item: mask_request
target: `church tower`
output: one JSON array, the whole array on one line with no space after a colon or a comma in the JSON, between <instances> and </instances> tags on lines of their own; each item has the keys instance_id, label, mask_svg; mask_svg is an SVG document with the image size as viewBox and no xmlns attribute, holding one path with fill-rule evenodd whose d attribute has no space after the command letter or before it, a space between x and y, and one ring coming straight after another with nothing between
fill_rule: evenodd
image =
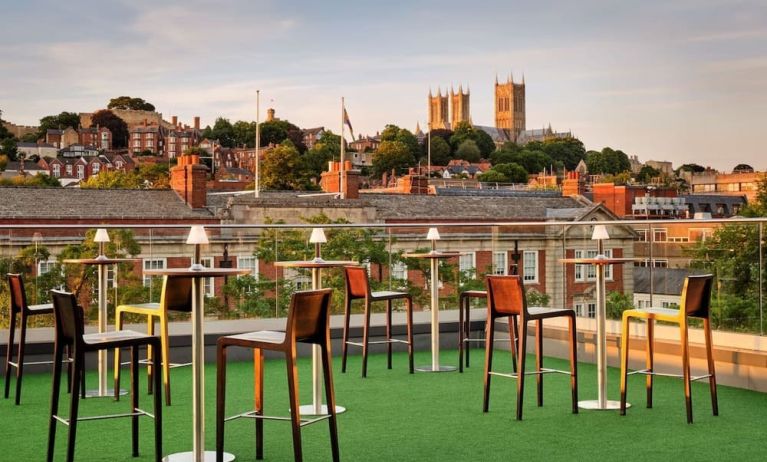
<instances>
[{"instance_id":1,"label":"church tower","mask_svg":"<svg viewBox=\"0 0 767 462\"><path fill-rule=\"evenodd\" d=\"M455 129L458 123L464 121L471 123L470 110L470 96L468 86L465 95L462 89L462 85L460 85L457 93L455 93L451 86L450 94L451 110L451 129Z\"/></svg>"},{"instance_id":2,"label":"church tower","mask_svg":"<svg viewBox=\"0 0 767 462\"><path fill-rule=\"evenodd\" d=\"M499 83L497 77L495 83L495 121L497 129L501 129L507 132L512 140L516 141L520 133L526 129L525 90L524 76L521 84L514 83L513 76L509 76L506 83Z\"/></svg>"},{"instance_id":3,"label":"church tower","mask_svg":"<svg viewBox=\"0 0 767 462\"><path fill-rule=\"evenodd\" d=\"M430 89L428 98L429 108L429 120L428 127L430 131L434 129L448 129L448 97L447 92L445 96L440 95L442 90L438 89L438 94L434 97Z\"/></svg>"}]
</instances>

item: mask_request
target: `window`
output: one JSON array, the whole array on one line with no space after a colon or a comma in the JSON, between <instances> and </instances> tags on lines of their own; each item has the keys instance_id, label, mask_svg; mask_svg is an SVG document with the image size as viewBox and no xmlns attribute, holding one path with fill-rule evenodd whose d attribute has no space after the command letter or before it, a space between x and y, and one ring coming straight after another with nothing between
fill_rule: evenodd
<instances>
[{"instance_id":1,"label":"window","mask_svg":"<svg viewBox=\"0 0 767 462\"><path fill-rule=\"evenodd\" d=\"M66 165L66 174L70 176L72 175L73 171L72 165L68 165L70 164Z\"/></svg>"},{"instance_id":2,"label":"window","mask_svg":"<svg viewBox=\"0 0 767 462\"><path fill-rule=\"evenodd\" d=\"M580 264L575 264L575 282L596 281L596 265ZM593 258L597 256L597 250L575 250L575 258ZM606 265L605 270L605 280L612 280L612 265ZM612 249L605 249L604 253L606 257L612 257Z\"/></svg>"},{"instance_id":3,"label":"window","mask_svg":"<svg viewBox=\"0 0 767 462\"><path fill-rule=\"evenodd\" d=\"M258 277L258 260L256 256L250 255L244 256L237 256L237 267L240 268L249 269L250 273L249 275L254 277Z\"/></svg>"},{"instance_id":4,"label":"window","mask_svg":"<svg viewBox=\"0 0 767 462\"><path fill-rule=\"evenodd\" d=\"M49 260L47 261L39 261L38 264L37 272L38 276L41 275L45 274L53 270L56 263L56 261L54 260Z\"/></svg>"},{"instance_id":5,"label":"window","mask_svg":"<svg viewBox=\"0 0 767 462\"><path fill-rule=\"evenodd\" d=\"M143 269L145 270L164 269L166 265L166 258L154 258L152 259L143 259ZM151 288L154 277L153 276L143 275L143 283L145 287L149 287Z\"/></svg>"},{"instance_id":6,"label":"window","mask_svg":"<svg viewBox=\"0 0 767 462\"><path fill-rule=\"evenodd\" d=\"M391 265L391 278L394 280L407 280L408 275L407 272L407 267L404 262L397 262Z\"/></svg>"},{"instance_id":7,"label":"window","mask_svg":"<svg viewBox=\"0 0 767 462\"><path fill-rule=\"evenodd\" d=\"M61 166L58 164L54 164L52 167L53 176L58 178L61 174Z\"/></svg>"},{"instance_id":8,"label":"window","mask_svg":"<svg viewBox=\"0 0 767 462\"><path fill-rule=\"evenodd\" d=\"M469 271L475 271L476 267L476 256L475 252L469 252L459 257L459 270L463 273Z\"/></svg>"},{"instance_id":9,"label":"window","mask_svg":"<svg viewBox=\"0 0 767 462\"><path fill-rule=\"evenodd\" d=\"M538 283L538 251L523 251L523 282Z\"/></svg>"},{"instance_id":10,"label":"window","mask_svg":"<svg viewBox=\"0 0 767 462\"><path fill-rule=\"evenodd\" d=\"M508 267L507 258L507 252L503 251L504 252L493 252L493 267L492 265L494 275L507 275L507 265Z\"/></svg>"},{"instance_id":11,"label":"window","mask_svg":"<svg viewBox=\"0 0 767 462\"><path fill-rule=\"evenodd\" d=\"M208 297L214 297L215 293L214 277L209 278L205 278L204 281L203 293ZM214 265L213 257L201 257L201 263L203 267L208 268L212 268Z\"/></svg>"},{"instance_id":12,"label":"window","mask_svg":"<svg viewBox=\"0 0 767 462\"><path fill-rule=\"evenodd\" d=\"M653 232L653 238L654 242L667 242L668 240L668 236L667 229L663 228L659 228L661 229L654 229Z\"/></svg>"},{"instance_id":13,"label":"window","mask_svg":"<svg viewBox=\"0 0 767 462\"><path fill-rule=\"evenodd\" d=\"M99 173L100 167L100 163L98 162L94 162L92 165L92 171L94 175Z\"/></svg>"},{"instance_id":14,"label":"window","mask_svg":"<svg viewBox=\"0 0 767 462\"><path fill-rule=\"evenodd\" d=\"M78 165L77 168L77 175L78 179L84 179L85 175L85 167L82 165Z\"/></svg>"},{"instance_id":15,"label":"window","mask_svg":"<svg viewBox=\"0 0 767 462\"><path fill-rule=\"evenodd\" d=\"M638 230L634 230L637 232L638 236L638 241L641 242L646 242L647 240L647 238L648 230L644 229L640 229Z\"/></svg>"},{"instance_id":16,"label":"window","mask_svg":"<svg viewBox=\"0 0 767 462\"><path fill-rule=\"evenodd\" d=\"M576 315L580 317L595 318L596 316L596 302L588 302L586 303L576 303L575 306L576 311Z\"/></svg>"}]
</instances>

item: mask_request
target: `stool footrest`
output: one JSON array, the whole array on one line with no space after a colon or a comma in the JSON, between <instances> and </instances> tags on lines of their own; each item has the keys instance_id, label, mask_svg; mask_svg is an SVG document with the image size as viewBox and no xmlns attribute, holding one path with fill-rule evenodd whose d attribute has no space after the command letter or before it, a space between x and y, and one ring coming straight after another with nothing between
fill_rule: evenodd
<instances>
[{"instance_id":1,"label":"stool footrest","mask_svg":"<svg viewBox=\"0 0 767 462\"><path fill-rule=\"evenodd\" d=\"M541 375L551 373L557 373L562 374L571 375L570 371L559 370L555 369L543 368L539 371L535 371L525 372L525 375ZM492 371L488 374L510 378L517 378L519 373L504 373Z\"/></svg>"},{"instance_id":2,"label":"stool footrest","mask_svg":"<svg viewBox=\"0 0 767 462\"><path fill-rule=\"evenodd\" d=\"M150 413L140 409L135 409L134 412L119 414L100 415L92 416L78 417L77 420L79 422L83 421L96 420L101 420L117 418L140 416L146 416L154 419L154 415ZM69 426L72 419L67 419L54 414L53 418L65 425Z\"/></svg>"},{"instance_id":3,"label":"stool footrest","mask_svg":"<svg viewBox=\"0 0 767 462\"><path fill-rule=\"evenodd\" d=\"M240 418L245 418L265 420L288 421L293 420L289 417L285 416L267 416L256 413L256 411L249 411L228 417L223 420L226 422ZM302 427L320 421L331 418L331 414L323 414L311 419L300 419L300 424Z\"/></svg>"},{"instance_id":4,"label":"stool footrest","mask_svg":"<svg viewBox=\"0 0 767 462\"><path fill-rule=\"evenodd\" d=\"M367 345L396 343L409 344L409 342L404 340L398 339L389 339L391 340L369 341ZM345 342L349 345L352 345L360 347L364 347L364 344L361 342L356 342L349 341Z\"/></svg>"},{"instance_id":5,"label":"stool footrest","mask_svg":"<svg viewBox=\"0 0 767 462\"><path fill-rule=\"evenodd\" d=\"M677 378L681 378L685 377L681 374L665 373L654 372L647 369L637 370L628 372L627 375L633 375L637 374L648 375L660 376ZM692 381L696 381L701 379L713 377L711 374L704 374L706 375L695 376L691 376L690 379Z\"/></svg>"}]
</instances>

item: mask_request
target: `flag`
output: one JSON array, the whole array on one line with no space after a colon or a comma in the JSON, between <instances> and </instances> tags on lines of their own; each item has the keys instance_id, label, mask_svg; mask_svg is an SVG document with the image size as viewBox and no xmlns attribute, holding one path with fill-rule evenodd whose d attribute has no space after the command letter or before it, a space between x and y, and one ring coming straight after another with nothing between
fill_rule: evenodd
<instances>
[{"instance_id":1,"label":"flag","mask_svg":"<svg viewBox=\"0 0 767 462\"><path fill-rule=\"evenodd\" d=\"M353 129L347 112L344 106L343 112L343 116L344 118L343 123L347 125L349 128L351 135L352 140L356 139L355 138L353 133Z\"/></svg>"}]
</instances>

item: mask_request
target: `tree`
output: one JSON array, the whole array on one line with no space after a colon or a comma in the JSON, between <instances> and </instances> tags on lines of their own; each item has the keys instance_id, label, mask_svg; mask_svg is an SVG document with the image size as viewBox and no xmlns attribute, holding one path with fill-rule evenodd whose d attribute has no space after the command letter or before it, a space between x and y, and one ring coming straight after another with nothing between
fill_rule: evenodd
<instances>
[{"instance_id":1,"label":"tree","mask_svg":"<svg viewBox=\"0 0 767 462\"><path fill-rule=\"evenodd\" d=\"M232 133L235 146L244 146L251 148L255 147L255 138L256 126L255 122L240 121L234 123L232 127Z\"/></svg>"},{"instance_id":2,"label":"tree","mask_svg":"<svg viewBox=\"0 0 767 462\"><path fill-rule=\"evenodd\" d=\"M19 140L20 142L31 143L36 143L39 138L38 137L38 132L31 132L25 134L21 136Z\"/></svg>"},{"instance_id":3,"label":"tree","mask_svg":"<svg viewBox=\"0 0 767 462\"><path fill-rule=\"evenodd\" d=\"M0 143L0 154L7 156L8 159L16 161L18 156L17 144L16 140L13 138L4 138Z\"/></svg>"},{"instance_id":4,"label":"tree","mask_svg":"<svg viewBox=\"0 0 767 462\"><path fill-rule=\"evenodd\" d=\"M409 131L392 124L388 124L381 133L381 141L396 141L405 145L413 159L420 157L421 151L417 138Z\"/></svg>"},{"instance_id":5,"label":"tree","mask_svg":"<svg viewBox=\"0 0 767 462\"><path fill-rule=\"evenodd\" d=\"M480 182L495 183L506 183L510 180L502 173L493 169L491 169L481 174L477 177Z\"/></svg>"},{"instance_id":6,"label":"tree","mask_svg":"<svg viewBox=\"0 0 767 462\"><path fill-rule=\"evenodd\" d=\"M628 157L624 152L607 147L604 147L601 152L593 151L589 151L586 156L586 162L589 172L593 173L610 174L618 174L630 170L631 166Z\"/></svg>"},{"instance_id":7,"label":"tree","mask_svg":"<svg viewBox=\"0 0 767 462\"><path fill-rule=\"evenodd\" d=\"M5 171L8 161L8 157L5 155L0 155L0 171Z\"/></svg>"},{"instance_id":8,"label":"tree","mask_svg":"<svg viewBox=\"0 0 767 462\"><path fill-rule=\"evenodd\" d=\"M261 184L264 189L284 190L293 190L302 189L305 183L303 172L301 172L301 157L298 151L290 140L285 140L281 144L265 153L261 165L260 177Z\"/></svg>"},{"instance_id":9,"label":"tree","mask_svg":"<svg viewBox=\"0 0 767 462\"><path fill-rule=\"evenodd\" d=\"M99 126L108 128L112 134L113 146L116 148L124 148L128 146L128 138L129 134L127 125L124 120L119 117L106 108L105 110L100 110L94 113L91 118L91 127Z\"/></svg>"},{"instance_id":10,"label":"tree","mask_svg":"<svg viewBox=\"0 0 767 462\"><path fill-rule=\"evenodd\" d=\"M59 114L46 116L40 119L39 128L37 134L36 139L44 139L48 129L56 129L63 130L69 127L76 129L80 126L80 116L76 113L63 111Z\"/></svg>"},{"instance_id":11,"label":"tree","mask_svg":"<svg viewBox=\"0 0 767 462\"><path fill-rule=\"evenodd\" d=\"M207 126L202 132L202 136L207 139L216 140L224 147L235 147L235 136L234 129L231 123L227 118L219 117L215 120L213 128Z\"/></svg>"},{"instance_id":12,"label":"tree","mask_svg":"<svg viewBox=\"0 0 767 462\"><path fill-rule=\"evenodd\" d=\"M515 163L521 165L530 174L535 174L551 167L554 162L552 158L542 150L519 149L510 151L505 148L491 154L490 158L493 165L504 163Z\"/></svg>"},{"instance_id":13,"label":"tree","mask_svg":"<svg viewBox=\"0 0 767 462\"><path fill-rule=\"evenodd\" d=\"M690 164L684 164L677 168L676 172L679 176L680 172L685 171L695 173L705 172L705 168L702 166L698 164L692 163L688 163Z\"/></svg>"},{"instance_id":14,"label":"tree","mask_svg":"<svg viewBox=\"0 0 767 462\"><path fill-rule=\"evenodd\" d=\"M0 119L0 140L13 137L12 133L7 129L3 123L3 121L1 117Z\"/></svg>"},{"instance_id":15,"label":"tree","mask_svg":"<svg viewBox=\"0 0 767 462\"><path fill-rule=\"evenodd\" d=\"M307 151L303 156L304 171L309 177L314 178L315 182L319 182L322 172L326 170L329 161L339 158L340 154L340 136L336 135L329 131L326 131L320 140L315 143L312 148Z\"/></svg>"},{"instance_id":16,"label":"tree","mask_svg":"<svg viewBox=\"0 0 767 462\"><path fill-rule=\"evenodd\" d=\"M747 164L741 164L743 163L736 165L733 169L733 173L753 173L754 171L753 167Z\"/></svg>"},{"instance_id":17,"label":"tree","mask_svg":"<svg viewBox=\"0 0 767 462\"><path fill-rule=\"evenodd\" d=\"M119 96L121 97L111 98L106 109L140 110L147 111L155 111L155 106L141 98L125 96Z\"/></svg>"},{"instance_id":18,"label":"tree","mask_svg":"<svg viewBox=\"0 0 767 462\"><path fill-rule=\"evenodd\" d=\"M475 141L480 150L482 158L488 158L492 153L496 151L496 147L495 143L490 135L483 130L479 129L475 129Z\"/></svg>"},{"instance_id":19,"label":"tree","mask_svg":"<svg viewBox=\"0 0 767 462\"><path fill-rule=\"evenodd\" d=\"M407 145L399 141L382 141L378 149L373 155L372 160L373 174L379 177L385 172L391 172L393 169L396 173L414 164L415 159Z\"/></svg>"},{"instance_id":20,"label":"tree","mask_svg":"<svg viewBox=\"0 0 767 462\"><path fill-rule=\"evenodd\" d=\"M117 170L105 170L96 175L91 177L79 186L83 189L140 189L143 185L138 176L131 172L125 172Z\"/></svg>"},{"instance_id":21,"label":"tree","mask_svg":"<svg viewBox=\"0 0 767 462\"><path fill-rule=\"evenodd\" d=\"M449 162L451 158L450 154L451 152L449 144L441 137L432 137L431 142L431 164L433 165L446 166Z\"/></svg>"},{"instance_id":22,"label":"tree","mask_svg":"<svg viewBox=\"0 0 767 462\"><path fill-rule=\"evenodd\" d=\"M515 163L509 163L505 164L501 164L494 166L492 170L495 170L504 174L508 179L508 181L515 183L522 183L526 184L528 180L528 173L526 169L520 165Z\"/></svg>"},{"instance_id":23,"label":"tree","mask_svg":"<svg viewBox=\"0 0 767 462\"><path fill-rule=\"evenodd\" d=\"M289 139L300 154L306 152L306 147L303 141L303 136L300 128L286 120L274 120L261 123L259 128L260 132L260 142L261 146L267 146L271 144L277 145L283 142L284 140Z\"/></svg>"},{"instance_id":24,"label":"tree","mask_svg":"<svg viewBox=\"0 0 767 462\"><path fill-rule=\"evenodd\" d=\"M470 162L479 162L481 159L481 152L475 141L471 139L465 139L458 147L456 150L455 155L456 158Z\"/></svg>"},{"instance_id":25,"label":"tree","mask_svg":"<svg viewBox=\"0 0 767 462\"><path fill-rule=\"evenodd\" d=\"M656 169L649 165L644 165L640 170L636 177L638 182L646 184L652 181L652 179L660 176L661 174L660 170Z\"/></svg>"},{"instance_id":26,"label":"tree","mask_svg":"<svg viewBox=\"0 0 767 462\"><path fill-rule=\"evenodd\" d=\"M586 152L583 143L576 138L556 138L540 142L532 142L525 145L525 149L532 151L541 150L551 157L554 162L561 162L564 168L570 170L574 170L580 161L586 159Z\"/></svg>"}]
</instances>

